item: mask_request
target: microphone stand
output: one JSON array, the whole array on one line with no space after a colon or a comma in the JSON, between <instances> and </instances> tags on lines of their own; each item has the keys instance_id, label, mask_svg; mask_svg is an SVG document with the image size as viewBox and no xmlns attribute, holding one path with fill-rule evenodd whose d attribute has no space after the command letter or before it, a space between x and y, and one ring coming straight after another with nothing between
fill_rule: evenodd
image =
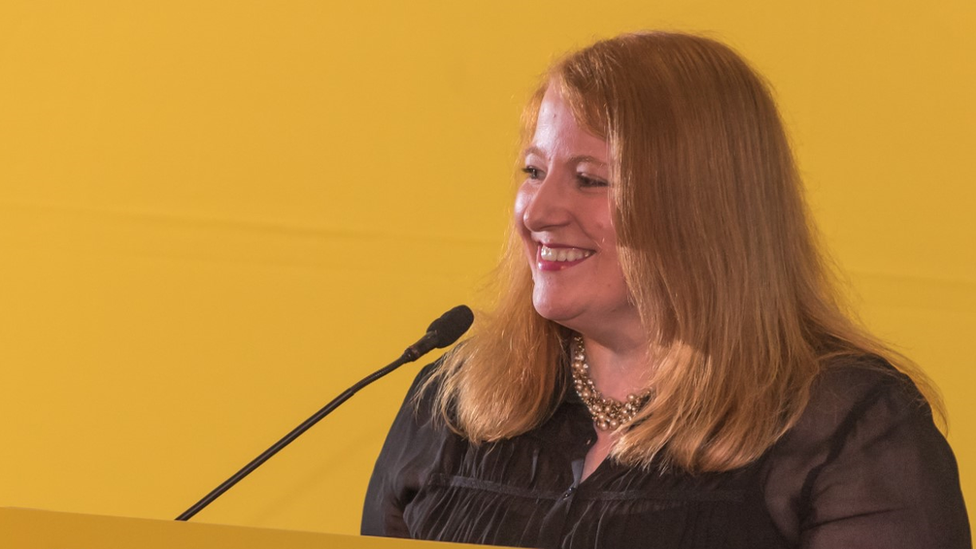
<instances>
[{"instance_id":1,"label":"microphone stand","mask_svg":"<svg viewBox=\"0 0 976 549\"><path fill-rule=\"evenodd\" d=\"M404 351L400 358L383 368L369 375L342 393L305 421L180 515L174 520L181 521L188 520L302 434L365 386L386 375L406 363L414 361L435 348L443 348L455 342L473 323L473 314L468 307L461 305L448 311L432 323L423 337Z\"/></svg>"},{"instance_id":2,"label":"microphone stand","mask_svg":"<svg viewBox=\"0 0 976 549\"><path fill-rule=\"evenodd\" d=\"M177 521L187 521L225 492L306 431L365 386L393 371L404 364L415 360L423 354L417 350L414 345L407 349L400 358L383 368L367 376L342 393L237 472L176 518Z\"/></svg>"}]
</instances>

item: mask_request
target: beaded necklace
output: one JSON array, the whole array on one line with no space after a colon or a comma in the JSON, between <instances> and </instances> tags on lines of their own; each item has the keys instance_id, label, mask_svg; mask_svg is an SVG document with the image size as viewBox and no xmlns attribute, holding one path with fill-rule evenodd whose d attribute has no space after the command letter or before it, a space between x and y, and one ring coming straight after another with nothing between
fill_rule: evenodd
<instances>
[{"instance_id":1,"label":"beaded necklace","mask_svg":"<svg viewBox=\"0 0 976 549\"><path fill-rule=\"evenodd\" d=\"M571 350L572 356L571 365L574 388L580 398L586 406L597 428L604 431L614 430L633 419L650 398L651 394L649 390L637 395L633 394L628 395L627 402L621 402L612 398L603 396L595 386L589 375L589 367L587 363L585 350L581 335L574 335Z\"/></svg>"}]
</instances>

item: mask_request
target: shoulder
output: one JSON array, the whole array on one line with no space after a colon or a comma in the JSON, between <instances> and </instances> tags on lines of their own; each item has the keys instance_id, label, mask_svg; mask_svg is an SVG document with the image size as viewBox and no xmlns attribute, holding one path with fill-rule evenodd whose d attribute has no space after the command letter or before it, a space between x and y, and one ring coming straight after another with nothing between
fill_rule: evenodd
<instances>
[{"instance_id":1,"label":"shoulder","mask_svg":"<svg viewBox=\"0 0 976 549\"><path fill-rule=\"evenodd\" d=\"M928 548L935 539L967 530L955 459L942 434L934 424L930 408L910 379L879 358L841 359L828 366L812 386L809 401L799 421L767 455L764 493L770 515L787 537L793 539L841 541L875 536L880 546L895 547L912 546ZM917 541L930 535L928 542ZM952 542L941 546L956 547Z\"/></svg>"},{"instance_id":2,"label":"shoulder","mask_svg":"<svg viewBox=\"0 0 976 549\"><path fill-rule=\"evenodd\" d=\"M811 388L808 402L799 420L769 452L774 465L781 466L787 464L809 473L816 467L824 467L857 438L871 437L872 432L885 432L896 426L938 431L934 427L930 408L909 377L899 372L885 361L874 358L842 358L827 366L814 382Z\"/></svg>"},{"instance_id":3,"label":"shoulder","mask_svg":"<svg viewBox=\"0 0 976 549\"><path fill-rule=\"evenodd\" d=\"M811 445L822 448L826 444L833 446L841 444L856 431L872 426L881 427L885 424L913 418L925 423L932 423L931 409L909 377L898 371L886 362L877 358L843 358L827 366L811 387L809 401L801 417L781 443L786 448L802 449Z\"/></svg>"},{"instance_id":4,"label":"shoulder","mask_svg":"<svg viewBox=\"0 0 976 549\"><path fill-rule=\"evenodd\" d=\"M434 401L439 390L440 379L435 375L440 366L440 360L422 368L411 383L392 426L388 437L401 437L400 442L408 442L412 438L420 435L421 431L425 432L425 436L430 436L432 424L439 423L434 408Z\"/></svg>"}]
</instances>

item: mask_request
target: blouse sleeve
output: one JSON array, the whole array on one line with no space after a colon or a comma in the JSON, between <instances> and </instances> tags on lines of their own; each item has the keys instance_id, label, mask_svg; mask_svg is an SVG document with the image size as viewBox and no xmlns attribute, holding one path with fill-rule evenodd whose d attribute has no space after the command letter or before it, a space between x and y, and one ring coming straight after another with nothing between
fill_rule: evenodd
<instances>
[{"instance_id":1,"label":"blouse sleeve","mask_svg":"<svg viewBox=\"0 0 976 549\"><path fill-rule=\"evenodd\" d=\"M404 509L418 491L431 465L435 459L437 443L434 432L430 428L429 406L416 406L415 398L424 382L436 365L430 365L422 370L413 382L388 434L370 479L364 504L361 526L361 535L409 538L410 534L403 517Z\"/></svg>"},{"instance_id":2,"label":"blouse sleeve","mask_svg":"<svg viewBox=\"0 0 976 549\"><path fill-rule=\"evenodd\" d=\"M910 380L892 371L863 368L828 374L826 381L815 388L807 413L782 446L783 461L772 472L783 481L768 484L787 486L791 492L772 495L781 503L770 511L794 542L806 549L828 549L854 547L865 549L960 549L972 547L968 518L960 487L956 461L946 441L933 422L931 411Z\"/></svg>"}]
</instances>

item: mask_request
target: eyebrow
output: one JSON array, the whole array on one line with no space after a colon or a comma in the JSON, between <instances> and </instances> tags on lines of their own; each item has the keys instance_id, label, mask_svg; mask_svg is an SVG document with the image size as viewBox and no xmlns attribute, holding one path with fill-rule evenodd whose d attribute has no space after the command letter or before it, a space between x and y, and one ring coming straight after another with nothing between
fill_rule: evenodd
<instances>
[{"instance_id":1,"label":"eyebrow","mask_svg":"<svg viewBox=\"0 0 976 549\"><path fill-rule=\"evenodd\" d=\"M576 155L569 158L569 162L572 164L586 163L590 163L602 166L607 166L607 163L600 160L595 157L588 155ZM523 158L531 154L547 158L547 155L540 149L534 146L530 146L523 151Z\"/></svg>"}]
</instances>

